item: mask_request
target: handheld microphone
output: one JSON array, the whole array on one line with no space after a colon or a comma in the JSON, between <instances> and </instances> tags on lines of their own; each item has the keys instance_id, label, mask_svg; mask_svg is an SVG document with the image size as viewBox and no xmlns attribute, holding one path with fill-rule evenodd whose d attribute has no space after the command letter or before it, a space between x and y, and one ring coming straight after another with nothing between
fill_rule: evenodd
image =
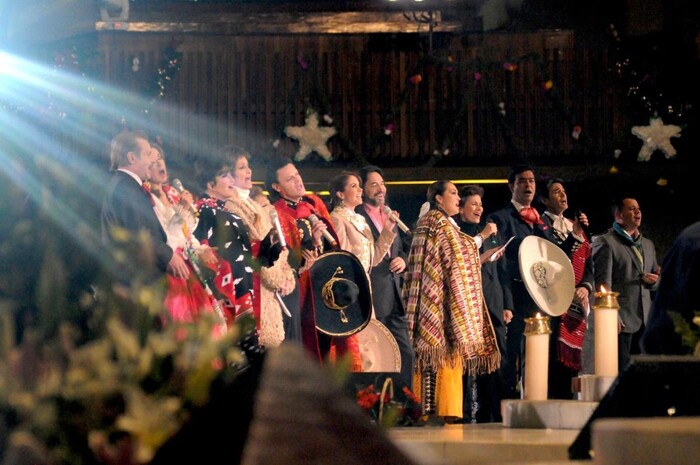
<instances>
[{"instance_id":1,"label":"handheld microphone","mask_svg":"<svg viewBox=\"0 0 700 465\"><path fill-rule=\"evenodd\" d=\"M270 212L270 217L275 228L277 233L278 239L280 244L283 249L287 247L286 241L281 225L278 214L276 210L272 209Z\"/></svg>"},{"instance_id":2,"label":"handheld microphone","mask_svg":"<svg viewBox=\"0 0 700 465\"><path fill-rule=\"evenodd\" d=\"M179 179L176 178L171 181L171 185L180 193L182 193L185 191L184 187L182 183ZM194 214L195 216L198 212L194 205L190 203L188 203L190 211ZM183 201L185 200L181 200L180 203L187 203Z\"/></svg>"},{"instance_id":3,"label":"handheld microphone","mask_svg":"<svg viewBox=\"0 0 700 465\"><path fill-rule=\"evenodd\" d=\"M588 229L589 229L588 225L583 224L580 220L580 216L584 213L579 209L577 211L576 209L575 216L576 220L579 220L579 222L583 231L586 235L587 236L589 236L589 232Z\"/></svg>"},{"instance_id":4,"label":"handheld microphone","mask_svg":"<svg viewBox=\"0 0 700 465\"><path fill-rule=\"evenodd\" d=\"M324 238L330 243L331 247L337 247L338 245L335 239L330 232L326 229L324 229L322 233ZM313 225L320 221L317 215L313 214L311 214L308 218L312 224Z\"/></svg>"},{"instance_id":5,"label":"handheld microphone","mask_svg":"<svg viewBox=\"0 0 700 465\"><path fill-rule=\"evenodd\" d=\"M410 230L399 218L391 209L391 208L387 206L383 206L383 211L391 220L395 222L399 229L406 234L410 234Z\"/></svg>"}]
</instances>

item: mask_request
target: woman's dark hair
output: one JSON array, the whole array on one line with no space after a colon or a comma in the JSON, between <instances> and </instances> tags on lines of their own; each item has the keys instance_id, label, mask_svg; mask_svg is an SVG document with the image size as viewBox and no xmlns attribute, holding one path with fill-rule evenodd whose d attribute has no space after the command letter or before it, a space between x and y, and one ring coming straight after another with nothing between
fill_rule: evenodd
<instances>
[{"instance_id":1,"label":"woman's dark hair","mask_svg":"<svg viewBox=\"0 0 700 465\"><path fill-rule=\"evenodd\" d=\"M279 182L278 177L278 171L282 168L293 163L291 159L287 157L274 157L268 161L266 165L265 182L265 188L268 192L269 199L273 203L279 199L280 197L279 193L272 187L272 185Z\"/></svg>"},{"instance_id":2,"label":"woman's dark hair","mask_svg":"<svg viewBox=\"0 0 700 465\"><path fill-rule=\"evenodd\" d=\"M250 190L250 191L249 195L251 199L255 200L257 197L266 195L264 194L263 188L257 185L253 185Z\"/></svg>"},{"instance_id":3,"label":"woman's dark hair","mask_svg":"<svg viewBox=\"0 0 700 465\"><path fill-rule=\"evenodd\" d=\"M336 195L340 192L344 191L348 184L350 177L355 177L362 186L362 179L358 173L350 171L343 171L342 173L333 177L329 182L330 201L329 201L331 210L337 206L341 205L341 199Z\"/></svg>"},{"instance_id":4,"label":"woman's dark hair","mask_svg":"<svg viewBox=\"0 0 700 465\"><path fill-rule=\"evenodd\" d=\"M472 184L466 185L460 190L460 198L459 205L461 208L464 204L467 198L476 195L478 195L483 198L484 194L484 189L480 186Z\"/></svg>"},{"instance_id":5,"label":"woman's dark hair","mask_svg":"<svg viewBox=\"0 0 700 465\"><path fill-rule=\"evenodd\" d=\"M151 143L151 147L157 150L162 160L165 160L165 154L163 149L159 144L155 143Z\"/></svg>"},{"instance_id":6,"label":"woman's dark hair","mask_svg":"<svg viewBox=\"0 0 700 465\"><path fill-rule=\"evenodd\" d=\"M438 180L429 186L427 192L427 200L429 203L431 210L438 209L438 206L436 202L436 196L439 195L443 196L449 183L452 184L452 182L448 180Z\"/></svg>"},{"instance_id":7,"label":"woman's dark hair","mask_svg":"<svg viewBox=\"0 0 700 465\"><path fill-rule=\"evenodd\" d=\"M222 149L221 154L223 158L230 161L231 165L235 165L238 160L243 157L250 161L251 157L250 153L242 147L234 145L227 145Z\"/></svg>"},{"instance_id":8,"label":"woman's dark hair","mask_svg":"<svg viewBox=\"0 0 700 465\"><path fill-rule=\"evenodd\" d=\"M217 181L215 178L233 170L230 161L219 154L215 154L213 155L202 155L198 157L195 162L195 179L201 191L202 192L206 192L209 183Z\"/></svg>"}]
</instances>

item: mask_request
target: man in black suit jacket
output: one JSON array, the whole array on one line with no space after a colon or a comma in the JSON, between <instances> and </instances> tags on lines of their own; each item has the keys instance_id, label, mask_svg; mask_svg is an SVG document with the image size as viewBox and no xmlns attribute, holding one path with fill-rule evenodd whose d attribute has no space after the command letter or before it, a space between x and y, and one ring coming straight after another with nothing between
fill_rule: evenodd
<instances>
[{"instance_id":1,"label":"man in black suit jacket","mask_svg":"<svg viewBox=\"0 0 700 465\"><path fill-rule=\"evenodd\" d=\"M180 254L174 254L172 249L166 244L166 235L154 211L150 193L144 190L143 182L148 176L149 168L157 159L157 151L153 150L145 136L134 132L122 132L112 139L110 155L111 167L114 173L106 188L107 192L103 202L101 219L103 243L112 251L120 246L113 232L120 228L132 234L128 241L134 242L142 231L150 240L154 258L153 270L143 270L144 264L149 262L140 255L128 255L123 263L118 263L113 271L120 282L128 283L138 273L146 273L147 279L155 279L167 271L177 277L186 278L190 275L187 266Z\"/></svg>"},{"instance_id":2,"label":"man in black suit jacket","mask_svg":"<svg viewBox=\"0 0 700 465\"><path fill-rule=\"evenodd\" d=\"M406 266L406 254L402 247L402 242L397 235L388 252L377 266L372 268L370 275L375 313L377 319L386 326L395 338L399 347L401 359L400 383L412 389L412 380L414 353L408 334L408 327L403 304L401 300L401 274ZM382 170L375 166L366 166L359 171L363 184L363 204L358 206L356 211L366 219L376 241L379 236L384 223L382 219L384 214L381 210L386 205L386 190Z\"/></svg>"},{"instance_id":3,"label":"man in black suit jacket","mask_svg":"<svg viewBox=\"0 0 700 465\"><path fill-rule=\"evenodd\" d=\"M511 201L506 207L491 214L486 221L497 224L499 244L503 244L512 237L515 237L506 248L504 257L498 260L498 277L503 293L504 322L507 324L506 359L503 363L503 372L505 380L505 398L517 398L518 375L524 376L524 319L533 316L540 311L529 294L523 282L519 267L519 248L523 240L530 235L536 235L557 243L549 227L544 224L538 213L532 206L536 190L535 169L528 165L516 165L511 170L508 177L508 185L512 195ZM573 236L560 246L566 251L573 242Z\"/></svg>"}]
</instances>

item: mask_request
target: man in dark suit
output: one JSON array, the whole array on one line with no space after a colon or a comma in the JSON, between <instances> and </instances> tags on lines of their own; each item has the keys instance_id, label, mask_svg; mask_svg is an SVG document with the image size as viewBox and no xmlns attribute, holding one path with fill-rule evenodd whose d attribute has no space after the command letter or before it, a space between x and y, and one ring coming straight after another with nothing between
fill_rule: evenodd
<instances>
[{"instance_id":1,"label":"man in dark suit","mask_svg":"<svg viewBox=\"0 0 700 465\"><path fill-rule=\"evenodd\" d=\"M110 159L114 174L107 186L101 214L102 242L112 251L119 247L128 251L126 259L116 265L116 279L127 284L139 273L145 273L145 279L156 279L167 271L177 277L186 279L189 275L188 267L181 256L173 251L166 243L166 235L154 211L150 193L143 189L143 181L147 178L150 166L157 160L157 151L153 150L145 135L133 132L123 132L114 137L111 144ZM143 232L150 240L150 246L153 252L154 263L149 267L149 261L142 256L142 250L134 251L134 245ZM130 234L125 243L120 238L119 229L124 230Z\"/></svg>"},{"instance_id":2,"label":"man in dark suit","mask_svg":"<svg viewBox=\"0 0 700 465\"><path fill-rule=\"evenodd\" d=\"M513 398L520 397L517 393L518 375L524 376L524 336L525 318L531 317L540 311L526 289L520 273L519 260L519 248L523 240L530 235L535 235L557 243L550 228L545 225L536 209L531 206L536 192L536 181L534 168L528 165L515 165L508 174L508 185L512 195L511 201L506 207L491 214L486 221L497 224L499 244L503 244L513 236L514 240L506 247L504 257L498 260L498 277L503 293L504 322L507 324L506 359L503 363L503 372L505 383L505 398ZM573 245L573 236L559 246L566 251Z\"/></svg>"},{"instance_id":3,"label":"man in dark suit","mask_svg":"<svg viewBox=\"0 0 700 465\"><path fill-rule=\"evenodd\" d=\"M637 200L631 197L622 197L615 201L613 226L607 233L593 237L593 253L596 287L605 286L605 288L619 293L618 300L619 305L618 364L620 370L624 369L630 361L630 355L640 353L639 341L647 324L652 301L651 292L656 289L660 271L658 266L654 245L652 241L642 236L639 230L643 216Z\"/></svg>"},{"instance_id":4,"label":"man in dark suit","mask_svg":"<svg viewBox=\"0 0 700 465\"><path fill-rule=\"evenodd\" d=\"M398 233L389 250L380 263L371 270L370 275L375 313L376 318L387 327L397 341L401 358L401 364L400 383L412 389L412 380L414 353L408 334L408 327L403 304L401 300L401 274L406 268L406 254L402 247ZM368 166L361 169L359 173L363 183L363 203L357 207L356 212L364 217L372 232L374 239L378 239L384 224L385 214L382 210L386 203L387 193L382 170L375 166Z\"/></svg>"}]
</instances>

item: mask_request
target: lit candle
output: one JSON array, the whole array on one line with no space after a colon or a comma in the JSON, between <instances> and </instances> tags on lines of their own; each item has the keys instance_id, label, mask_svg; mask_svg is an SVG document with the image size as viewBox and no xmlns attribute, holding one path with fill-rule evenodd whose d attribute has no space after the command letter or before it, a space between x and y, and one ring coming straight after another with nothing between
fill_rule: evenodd
<instances>
[{"instance_id":1,"label":"lit candle","mask_svg":"<svg viewBox=\"0 0 700 465\"><path fill-rule=\"evenodd\" d=\"M525 376L524 399L529 400L547 400L549 348L549 340L551 332L549 321L551 319L538 313L534 318L525 318L525 329L524 333L526 338L525 359Z\"/></svg>"},{"instance_id":2,"label":"lit candle","mask_svg":"<svg viewBox=\"0 0 700 465\"><path fill-rule=\"evenodd\" d=\"M618 374L618 317L619 305L617 299L619 293L610 291L601 286L600 291L595 293L593 307L595 314L594 334L595 374L599 376L605 376L616 377Z\"/></svg>"}]
</instances>

